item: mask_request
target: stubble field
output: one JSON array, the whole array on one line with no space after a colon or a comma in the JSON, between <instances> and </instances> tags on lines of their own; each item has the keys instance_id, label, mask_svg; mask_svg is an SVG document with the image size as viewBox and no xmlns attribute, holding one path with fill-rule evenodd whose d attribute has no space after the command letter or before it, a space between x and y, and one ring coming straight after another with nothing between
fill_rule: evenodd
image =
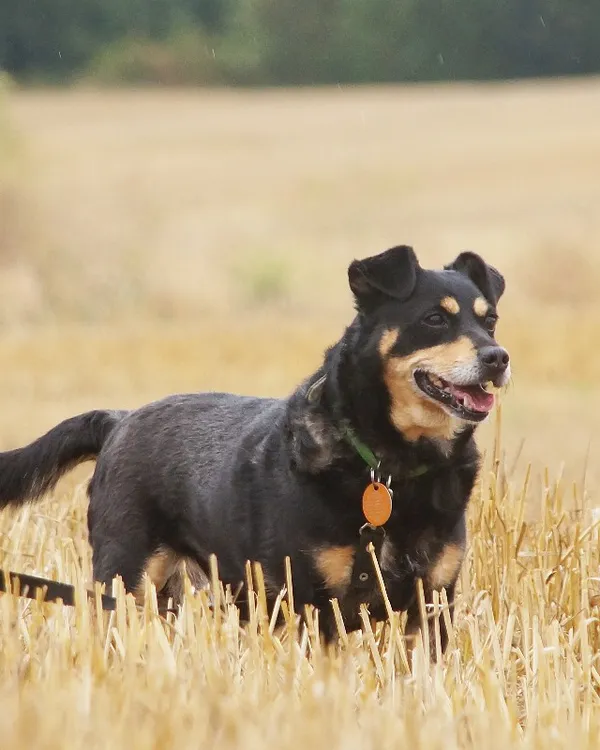
<instances>
[{"instance_id":1,"label":"stubble field","mask_svg":"<svg viewBox=\"0 0 600 750\"><path fill-rule=\"evenodd\" d=\"M211 615L203 598L189 602L180 617L163 623L150 605L138 614L123 604L117 616L96 618L86 606L75 611L0 597L1 747L290 747L308 743L319 747L535 748L594 747L600 724L598 649L599 541L596 523L600 355L599 232L600 82L579 83L280 92L9 92L0 107L0 449L16 448L67 416L90 408L135 406L173 391L212 389L283 396L317 366L323 349L338 336L353 311L344 275L349 261L399 243L414 244L425 266L447 262L463 249L475 249L502 270L508 280L498 337L513 355L514 383L502 398L501 426L496 419L480 431L486 461L470 512L470 541L453 638L444 664L433 667L421 656L407 675L400 622L350 637L332 655L321 651L309 626L273 634L259 605L252 627L239 631L233 610ZM53 497L19 514L0 515L0 566L83 583L90 577L83 484L92 467L86 466L59 487Z\"/></svg>"}]
</instances>

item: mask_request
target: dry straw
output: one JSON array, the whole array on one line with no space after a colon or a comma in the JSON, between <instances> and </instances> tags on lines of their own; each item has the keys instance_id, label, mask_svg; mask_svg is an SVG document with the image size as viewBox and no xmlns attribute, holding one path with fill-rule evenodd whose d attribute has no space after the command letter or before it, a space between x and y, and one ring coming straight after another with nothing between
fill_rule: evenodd
<instances>
[{"instance_id":1,"label":"dry straw","mask_svg":"<svg viewBox=\"0 0 600 750\"><path fill-rule=\"evenodd\" d=\"M372 623L366 610L362 612L362 633L347 633L336 601L332 602L340 634L339 645L327 650L317 639L318 612L296 612L288 560L287 583L272 612L267 612L264 578L259 567L247 565L247 580L252 593L251 622L242 628L230 592L219 587L217 566L213 563L211 591L188 595L179 616L159 617L154 589L147 582L145 606L138 608L120 589L118 611L104 614L85 602L75 609L0 597L1 750L28 748L261 748L419 748L453 750L457 748L596 748L600 730L598 596L599 527L585 508L574 514L566 510L567 487L546 477L540 498L532 497L528 471L522 486L513 486L500 458L499 430L494 454L486 462L471 506L469 548L460 583L455 623L445 658L435 664L418 636L409 670L403 616L390 611L388 623ZM51 497L42 505L1 517L3 565L77 582L81 601L90 568L84 521L85 497L79 492L72 497ZM442 595L428 608L421 599L423 623L439 650L441 617L449 624L447 602ZM536 500L542 509L538 520L532 523L525 511Z\"/></svg>"}]
</instances>

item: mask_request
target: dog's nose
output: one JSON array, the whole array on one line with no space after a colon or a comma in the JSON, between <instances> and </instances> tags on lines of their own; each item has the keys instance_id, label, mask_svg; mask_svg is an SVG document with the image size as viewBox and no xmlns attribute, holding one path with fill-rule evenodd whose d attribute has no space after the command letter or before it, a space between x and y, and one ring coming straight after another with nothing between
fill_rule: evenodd
<instances>
[{"instance_id":1,"label":"dog's nose","mask_svg":"<svg viewBox=\"0 0 600 750\"><path fill-rule=\"evenodd\" d=\"M495 374L503 373L507 369L510 360L508 352L504 348L497 346L488 346L479 350L479 358L482 364L491 372Z\"/></svg>"}]
</instances>

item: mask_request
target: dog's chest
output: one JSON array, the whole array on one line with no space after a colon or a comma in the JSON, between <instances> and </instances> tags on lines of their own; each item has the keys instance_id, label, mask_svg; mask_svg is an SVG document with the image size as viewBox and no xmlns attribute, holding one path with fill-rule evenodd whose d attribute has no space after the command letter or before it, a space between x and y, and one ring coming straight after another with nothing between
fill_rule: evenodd
<instances>
[{"instance_id":1,"label":"dog's chest","mask_svg":"<svg viewBox=\"0 0 600 750\"><path fill-rule=\"evenodd\" d=\"M404 609L412 595L416 578L426 578L430 575L443 544L432 530L426 530L409 540L402 538L395 538L389 534L385 534L381 543L378 556L378 562L387 594L394 609ZM339 600L341 606L363 602L368 604L381 599L381 585L369 554L361 554L361 545L357 543L352 545L324 547L315 554L316 568L329 592Z\"/></svg>"},{"instance_id":2,"label":"dog's chest","mask_svg":"<svg viewBox=\"0 0 600 750\"><path fill-rule=\"evenodd\" d=\"M404 606L402 600L406 595L407 588L411 596L414 589L414 581L418 578L427 579L430 575L443 544L433 530L426 530L412 539L396 539L390 535L386 535L382 543L378 562L389 598L395 608L400 609ZM379 593L380 585L376 591Z\"/></svg>"},{"instance_id":3,"label":"dog's chest","mask_svg":"<svg viewBox=\"0 0 600 750\"><path fill-rule=\"evenodd\" d=\"M377 551L377 558L381 577L375 569L370 555L364 554L365 540L359 537L359 531L366 521L362 513L348 514L344 520L332 518L332 525L337 520L336 542L325 543L315 549L313 561L319 579L314 595L326 606L331 598L337 598L345 618L356 617L363 602L374 616L385 616L381 579L393 611L404 611L414 602L416 590L415 581L420 578L427 590L447 588L453 585L459 573L464 553L464 514L468 499L467 483L462 481L455 471L449 476L439 473L434 482L428 476L424 482L397 488L394 493L392 515L382 528L385 532Z\"/></svg>"}]
</instances>

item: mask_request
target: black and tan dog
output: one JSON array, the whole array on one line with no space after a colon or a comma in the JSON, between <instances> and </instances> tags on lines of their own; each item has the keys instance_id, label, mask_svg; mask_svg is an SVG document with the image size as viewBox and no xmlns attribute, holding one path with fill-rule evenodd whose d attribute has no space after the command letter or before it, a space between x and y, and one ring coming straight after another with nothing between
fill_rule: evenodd
<instances>
[{"instance_id":1,"label":"black and tan dog","mask_svg":"<svg viewBox=\"0 0 600 750\"><path fill-rule=\"evenodd\" d=\"M502 276L474 253L463 253L442 271L422 270L411 247L402 246L349 265L349 280L358 313L338 343L327 351L322 366L287 399L277 400L214 393L173 396L133 411L94 411L66 420L27 447L0 454L0 507L18 506L51 490L61 475L85 459L98 460L89 488L89 527L95 579L108 584L119 574L130 592L138 590L145 570L162 592L172 594L179 586L181 560L188 559L207 574L210 554L216 554L222 580L234 586L244 580L246 560L261 562L269 593L275 597L284 583L284 557L291 557L296 603L319 606L324 635L333 637L335 626L329 599L338 597L348 630L360 627L359 604L367 602L372 617L384 620L386 612L372 568L364 568L365 542L374 541L392 609L408 611L408 628L415 629L419 621L414 582L421 577L427 595L444 587L451 602L465 547L465 513L480 459L473 438L475 426L487 417L495 401L486 384L503 385L509 380L509 355L495 343L496 305L505 288Z\"/></svg>"}]
</instances>

